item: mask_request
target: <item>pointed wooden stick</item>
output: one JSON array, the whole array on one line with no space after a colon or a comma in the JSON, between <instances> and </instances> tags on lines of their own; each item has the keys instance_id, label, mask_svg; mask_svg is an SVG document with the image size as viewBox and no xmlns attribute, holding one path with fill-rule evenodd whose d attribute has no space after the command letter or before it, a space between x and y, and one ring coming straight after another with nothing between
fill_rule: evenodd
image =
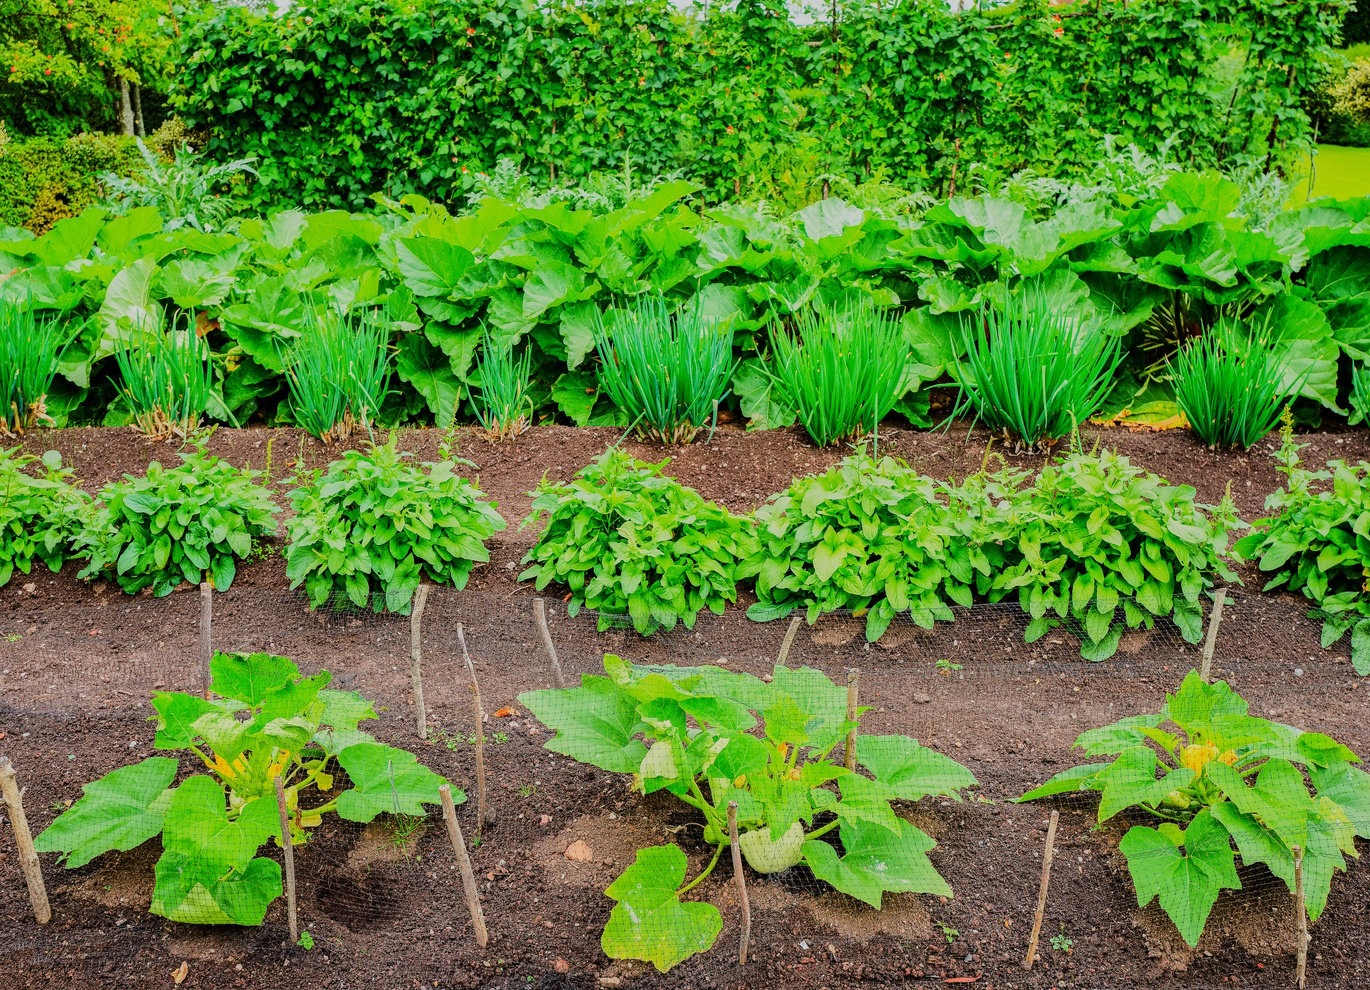
<instances>
[{"instance_id":1,"label":"pointed wooden stick","mask_svg":"<svg viewBox=\"0 0 1370 990\"><path fill-rule=\"evenodd\" d=\"M737 801L729 801L727 810L732 862L742 913L742 928L738 959L739 965L745 965L748 959L751 925L751 914L737 827Z\"/></svg>"},{"instance_id":2,"label":"pointed wooden stick","mask_svg":"<svg viewBox=\"0 0 1370 990\"><path fill-rule=\"evenodd\" d=\"M449 785L445 783L438 787L450 841L456 857L467 904L475 932L478 945L483 949L488 943L488 934L471 863L457 818Z\"/></svg>"},{"instance_id":3,"label":"pointed wooden stick","mask_svg":"<svg viewBox=\"0 0 1370 990\"><path fill-rule=\"evenodd\" d=\"M1060 813L1056 810L1052 810L1046 840L1038 899L1028 950L1022 965L1025 970L1030 970L1034 962L1044 917L1048 893L1051 868L1054 855L1054 845Z\"/></svg>"},{"instance_id":4,"label":"pointed wooden stick","mask_svg":"<svg viewBox=\"0 0 1370 990\"><path fill-rule=\"evenodd\" d=\"M476 842L481 840L485 823L494 820L493 810L487 805L486 772L484 746L484 712L474 666L468 650L464 634L463 623L457 622L456 629L464 660L470 679L476 732L475 736L478 814L476 828Z\"/></svg>"},{"instance_id":5,"label":"pointed wooden stick","mask_svg":"<svg viewBox=\"0 0 1370 990\"><path fill-rule=\"evenodd\" d=\"M776 662L776 666L783 666L786 662L801 621L801 616L795 615L792 619L788 627L779 652Z\"/></svg>"},{"instance_id":6,"label":"pointed wooden stick","mask_svg":"<svg viewBox=\"0 0 1370 990\"><path fill-rule=\"evenodd\" d=\"M854 723L857 719L860 678L860 671L856 668L847 668L847 677L848 694L847 703L847 720ZM856 749L857 727L848 730L845 746L844 765L847 770L854 771L856 760Z\"/></svg>"},{"instance_id":7,"label":"pointed wooden stick","mask_svg":"<svg viewBox=\"0 0 1370 990\"><path fill-rule=\"evenodd\" d=\"M211 675L210 667L213 654L211 641L213 606L213 589L210 582L206 581L200 583L201 603L199 630L200 675L202 694L207 699L210 694Z\"/></svg>"},{"instance_id":8,"label":"pointed wooden stick","mask_svg":"<svg viewBox=\"0 0 1370 990\"><path fill-rule=\"evenodd\" d=\"M545 610L545 601L541 598L535 598L534 603L534 610L537 623L546 649L550 659L555 687L562 688L566 686L561 666L550 632Z\"/></svg>"},{"instance_id":9,"label":"pointed wooden stick","mask_svg":"<svg viewBox=\"0 0 1370 990\"><path fill-rule=\"evenodd\" d=\"M1295 870L1295 898L1298 917L1298 933L1296 975L1296 984L1299 990L1305 990L1306 983L1307 954L1309 941L1303 871L1303 849L1297 845L1292 848Z\"/></svg>"},{"instance_id":10,"label":"pointed wooden stick","mask_svg":"<svg viewBox=\"0 0 1370 990\"><path fill-rule=\"evenodd\" d=\"M1211 667L1214 656L1217 636L1225 602L1227 592L1226 588L1218 588L1215 593L1213 605L1202 655L1200 675L1203 682L1210 683L1211 679Z\"/></svg>"},{"instance_id":11,"label":"pointed wooden stick","mask_svg":"<svg viewBox=\"0 0 1370 990\"><path fill-rule=\"evenodd\" d=\"M285 873L288 919L291 944L297 944L299 940L296 889L296 882L289 812L282 777L277 774L274 779L274 786L278 807Z\"/></svg>"},{"instance_id":12,"label":"pointed wooden stick","mask_svg":"<svg viewBox=\"0 0 1370 990\"><path fill-rule=\"evenodd\" d=\"M415 704L417 733L420 739L427 739L426 712L422 684L422 620L431 585L421 583L415 593L411 611L411 677Z\"/></svg>"},{"instance_id":13,"label":"pointed wooden stick","mask_svg":"<svg viewBox=\"0 0 1370 990\"><path fill-rule=\"evenodd\" d=\"M16 772L7 756L0 756L0 792L6 805L17 847L21 868L26 880L30 899L36 920L40 925L48 923L51 918L51 910L38 858L22 803L22 793L17 784Z\"/></svg>"}]
</instances>

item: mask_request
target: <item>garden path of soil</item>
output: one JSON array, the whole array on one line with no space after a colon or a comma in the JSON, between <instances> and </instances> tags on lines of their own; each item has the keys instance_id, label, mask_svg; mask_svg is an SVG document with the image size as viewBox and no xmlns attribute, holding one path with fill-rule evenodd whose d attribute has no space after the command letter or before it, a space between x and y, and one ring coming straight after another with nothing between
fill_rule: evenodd
<instances>
[{"instance_id":1,"label":"garden path of soil","mask_svg":"<svg viewBox=\"0 0 1370 990\"><path fill-rule=\"evenodd\" d=\"M379 829L330 822L298 855L302 925L316 940L312 951L287 945L284 904L273 905L261 929L203 928L170 923L147 913L156 844L69 871L44 858L55 918L45 929L33 924L9 834L0 839L0 979L5 986L174 987L172 973L187 962L186 987L794 987L929 987L978 976L971 986L1000 988L1285 987L1293 982L1293 921L1288 890L1262 868L1242 872L1243 890L1224 893L1197 953L1186 949L1155 905L1140 911L1116 847L1127 823L1096 831L1090 802L1063 801L1052 890L1036 969L1020 970L1035 901L1049 806L1008 800L1079 758L1068 747L1082 729L1156 707L1198 656L1170 627L1128 635L1115 659L1091 666L1065 632L1026 647L1017 607L985 607L929 632L898 624L874 647L865 643L860 620L833 615L799 631L789 661L819 666L840 682L844 667L862 668L863 732L909 734L966 764L979 778L981 796L960 803L931 798L898 810L939 841L932 860L956 892L953 900L897 894L879 913L817 886L802 868L753 881L753 961L736 968L739 915L726 863L697 891L722 909L725 924L714 950L663 975L605 959L598 941L611 904L601 892L641 847L675 840L690 854L692 876L705 862L697 827L668 796L634 797L622 780L543 750L547 735L515 703L519 692L549 685L546 658L516 569L535 532L516 528L539 476L567 478L619 436L613 431L540 427L510 445L494 446L463 430L460 445L511 524L465 593L436 590L425 619L425 687L434 739L417 741L408 678L408 619L310 614L288 591L278 554L245 566L231 590L216 596L215 644L224 649L273 649L378 701L376 732L473 794L470 702L453 628L464 622L488 713L513 704L515 715L489 719L487 755L496 820L473 857L492 937L487 951L475 948L442 827L426 827L406 846ZM148 691L193 688L198 596L192 588L158 601L76 581L71 570L16 579L0 593L0 745L19 768L34 831L46 826L87 781L149 754ZM1238 591L1223 619L1215 666L1265 716L1330 733L1360 752L1370 751L1366 693L1341 644L1324 652L1303 601ZM777 653L785 624L751 624L736 610L647 640L552 608L551 625L567 675L596 669L603 651L651 662L715 662L763 674ZM841 452L813 450L797 432L750 434L722 428L711 444L672 450L670 472L736 511L748 511L801 474L829 465ZM1108 429L1102 442L1215 502L1229 481L1243 517L1253 519L1277 482L1268 441L1249 454L1210 454L1187 433L1137 434ZM1370 987L1370 868L1357 861L1334 879L1328 909L1313 929L1310 988ZM173 451L152 447L125 430L73 429L32 436L30 450L58 449L90 489ZM965 476L983 462L984 431L889 431L881 446L933 476ZM291 430L219 430L209 446L235 463L263 467L270 438L276 488L295 465L319 466L336 453ZM1370 432L1307 435L1305 461L1370 458ZM401 446L433 458L441 433L405 431ZM459 809L468 838L475 827L474 799ZM578 839L592 849L584 862L563 854ZM629 443L635 456L658 460L663 450ZM1062 932L1073 942L1069 955L1046 942Z\"/></svg>"}]
</instances>

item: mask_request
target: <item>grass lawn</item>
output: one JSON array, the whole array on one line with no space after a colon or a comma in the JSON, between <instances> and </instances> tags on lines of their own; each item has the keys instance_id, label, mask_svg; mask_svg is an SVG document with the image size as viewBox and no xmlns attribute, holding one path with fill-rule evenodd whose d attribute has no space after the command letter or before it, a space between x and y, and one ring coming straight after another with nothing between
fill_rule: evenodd
<instances>
[{"instance_id":1,"label":"grass lawn","mask_svg":"<svg viewBox=\"0 0 1370 990\"><path fill-rule=\"evenodd\" d=\"M1310 196L1306 171L1291 193L1291 206L1297 206L1309 200L1328 195L1340 199L1370 195L1370 148L1345 147L1333 145L1318 145L1316 159L1316 169L1312 191Z\"/></svg>"}]
</instances>

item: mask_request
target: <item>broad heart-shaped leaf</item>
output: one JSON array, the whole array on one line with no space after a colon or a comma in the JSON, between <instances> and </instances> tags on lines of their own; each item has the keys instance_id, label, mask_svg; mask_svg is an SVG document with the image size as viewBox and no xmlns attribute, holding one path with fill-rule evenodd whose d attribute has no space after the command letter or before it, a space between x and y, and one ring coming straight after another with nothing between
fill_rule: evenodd
<instances>
[{"instance_id":1,"label":"broad heart-shaped leaf","mask_svg":"<svg viewBox=\"0 0 1370 990\"><path fill-rule=\"evenodd\" d=\"M556 731L555 737L546 744L546 748L608 771L622 773L637 773L647 748L636 736L649 728L638 716L636 699L607 677L585 674L579 688L533 691L519 695L519 702L530 711L546 726Z\"/></svg>"},{"instance_id":2,"label":"broad heart-shaped leaf","mask_svg":"<svg viewBox=\"0 0 1370 990\"><path fill-rule=\"evenodd\" d=\"M301 675L294 663L287 658L263 653L251 654L216 653L210 663L211 690L223 697L241 701L250 706L260 705L271 693L284 687Z\"/></svg>"},{"instance_id":3,"label":"broad heart-shaped leaf","mask_svg":"<svg viewBox=\"0 0 1370 990\"><path fill-rule=\"evenodd\" d=\"M833 846L821 840L807 840L802 847L805 861L814 875L837 889L878 909L884 892L927 893L951 897L952 889L937 872L926 853L936 846L936 841L906 821L895 831L881 826L844 820L839 827L844 853L840 858Z\"/></svg>"},{"instance_id":4,"label":"broad heart-shaped leaf","mask_svg":"<svg viewBox=\"0 0 1370 990\"><path fill-rule=\"evenodd\" d=\"M837 685L821 671L806 667L795 669L777 665L773 672L772 685L778 696L764 712L767 735L775 740L810 746L819 753L825 753L844 737L848 728L846 718L847 688Z\"/></svg>"},{"instance_id":5,"label":"broad heart-shaped leaf","mask_svg":"<svg viewBox=\"0 0 1370 990\"><path fill-rule=\"evenodd\" d=\"M1185 677L1179 690L1172 696L1168 696L1164 712L1174 723L1187 731L1193 726L1203 726L1212 721L1215 715L1245 715L1249 709L1247 703L1223 681L1216 681L1211 684L1205 683L1197 671L1191 670Z\"/></svg>"},{"instance_id":6,"label":"broad heart-shaped leaf","mask_svg":"<svg viewBox=\"0 0 1370 990\"><path fill-rule=\"evenodd\" d=\"M400 340L397 361L397 368L400 378L409 383L422 395L437 423L445 427L453 422L456 409L462 395L461 387L448 357L421 333L407 333Z\"/></svg>"},{"instance_id":7,"label":"broad heart-shaped leaf","mask_svg":"<svg viewBox=\"0 0 1370 990\"><path fill-rule=\"evenodd\" d=\"M369 822L381 813L404 814L423 817L426 813L422 805L440 803L439 786L445 782L443 778L419 763L414 755L406 751L372 742L352 745L338 754L338 761L355 786L339 795L337 806L339 816L350 821ZM453 790L453 801L459 804L466 799L463 793Z\"/></svg>"},{"instance_id":8,"label":"broad heart-shaped leaf","mask_svg":"<svg viewBox=\"0 0 1370 990\"><path fill-rule=\"evenodd\" d=\"M205 775L195 775L186 779L173 793L165 818L163 833L163 846L166 851L179 854L192 861L202 861L221 874L245 868L263 842L280 832L278 808L274 799L259 798L246 802L233 820L228 817L225 791L213 778Z\"/></svg>"},{"instance_id":9,"label":"broad heart-shaped leaf","mask_svg":"<svg viewBox=\"0 0 1370 990\"><path fill-rule=\"evenodd\" d=\"M323 707L318 719L320 727L313 740L332 755L358 743L375 741L370 734L358 728L360 721L377 718L372 704L358 693L332 690L321 690L317 696Z\"/></svg>"},{"instance_id":10,"label":"broad heart-shaped leaf","mask_svg":"<svg viewBox=\"0 0 1370 990\"><path fill-rule=\"evenodd\" d=\"M282 893L281 868L275 861L262 857L253 858L242 868L224 872L207 860L166 850L158 861L155 871L156 880L150 911L174 921L196 924L235 924L249 926L260 925L269 906Z\"/></svg>"},{"instance_id":11,"label":"broad heart-shaped leaf","mask_svg":"<svg viewBox=\"0 0 1370 990\"><path fill-rule=\"evenodd\" d=\"M194 695L177 692L155 694L152 701L156 714L157 726L153 749L161 750L186 748L200 735L193 725L200 717L212 711L223 709L216 702Z\"/></svg>"},{"instance_id":12,"label":"broad heart-shaped leaf","mask_svg":"<svg viewBox=\"0 0 1370 990\"><path fill-rule=\"evenodd\" d=\"M1024 802L1061 794L1075 793L1100 789L1097 779L1099 772L1108 768L1111 764L1102 763L1083 765L1071 768L1052 777L1042 785L1017 798L1016 802Z\"/></svg>"},{"instance_id":13,"label":"broad heart-shaped leaf","mask_svg":"<svg viewBox=\"0 0 1370 990\"><path fill-rule=\"evenodd\" d=\"M111 850L131 850L162 831L165 814L171 802L172 792L168 790L176 774L178 760L168 757L150 757L137 764L117 769L99 780L83 785L83 796L36 838L34 845L38 852L64 853L66 866L73 868L82 866L98 855Z\"/></svg>"},{"instance_id":14,"label":"broad heart-shaped leaf","mask_svg":"<svg viewBox=\"0 0 1370 990\"><path fill-rule=\"evenodd\" d=\"M1208 916L1222 889L1239 889L1241 885L1235 869L1235 856L1228 833L1206 809L1196 816L1185 831L1183 850L1169 837L1156 829L1138 826L1130 829L1118 846L1125 856L1136 889L1139 906L1144 907L1155 897L1174 922L1182 937L1192 947L1197 946Z\"/></svg>"},{"instance_id":15,"label":"broad heart-shaped leaf","mask_svg":"<svg viewBox=\"0 0 1370 990\"><path fill-rule=\"evenodd\" d=\"M723 917L712 904L680 901L676 892L683 882L687 866L686 856L677 846L669 845L639 849L633 864L608 887L605 894L616 902L602 936L602 946L606 955L614 959L635 959L650 962L663 973L692 955L709 950L721 930Z\"/></svg>"},{"instance_id":16,"label":"broad heart-shaped leaf","mask_svg":"<svg viewBox=\"0 0 1370 990\"><path fill-rule=\"evenodd\" d=\"M868 736L857 736L856 753L858 761L870 771L877 781L889 787L898 799L914 801L931 794L958 796L960 790L975 786L977 782L970 771L949 757L921 745L909 737L896 735Z\"/></svg>"},{"instance_id":17,"label":"broad heart-shaped leaf","mask_svg":"<svg viewBox=\"0 0 1370 990\"><path fill-rule=\"evenodd\" d=\"M1101 792L1098 820L1103 823L1126 808L1136 805L1157 805L1173 790L1186 786L1194 779L1194 772L1186 767L1169 771L1162 779L1156 776L1158 762L1154 751L1144 746L1138 746L1122 752L1114 763L1096 774L1095 779Z\"/></svg>"}]
</instances>

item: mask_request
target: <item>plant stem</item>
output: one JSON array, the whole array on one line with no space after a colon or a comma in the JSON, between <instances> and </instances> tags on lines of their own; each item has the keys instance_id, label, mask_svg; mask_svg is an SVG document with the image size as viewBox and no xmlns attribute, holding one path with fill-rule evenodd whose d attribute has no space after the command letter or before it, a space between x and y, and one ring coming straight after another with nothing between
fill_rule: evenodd
<instances>
[{"instance_id":1,"label":"plant stem","mask_svg":"<svg viewBox=\"0 0 1370 990\"><path fill-rule=\"evenodd\" d=\"M716 846L714 854L707 867L692 881L683 888L677 892L677 898L682 896L709 876L717 863L725 846L731 844L725 841Z\"/></svg>"},{"instance_id":2,"label":"plant stem","mask_svg":"<svg viewBox=\"0 0 1370 990\"><path fill-rule=\"evenodd\" d=\"M835 817L831 822L811 832L805 834L805 840L814 839L818 838L824 835L840 824L841 819Z\"/></svg>"}]
</instances>

